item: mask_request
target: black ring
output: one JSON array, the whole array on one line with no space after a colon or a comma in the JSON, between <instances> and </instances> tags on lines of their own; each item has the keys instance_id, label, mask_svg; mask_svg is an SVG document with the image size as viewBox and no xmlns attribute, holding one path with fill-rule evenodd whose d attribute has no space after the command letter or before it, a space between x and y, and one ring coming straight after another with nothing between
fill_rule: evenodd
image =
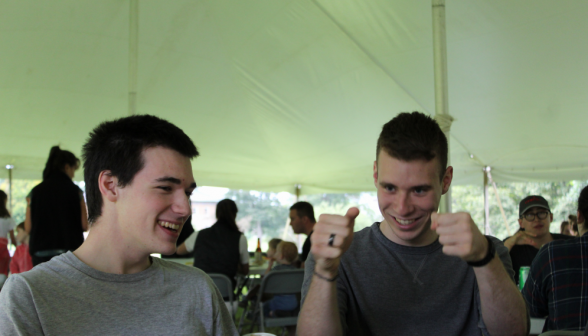
<instances>
[{"instance_id":1,"label":"black ring","mask_svg":"<svg viewBox=\"0 0 588 336\"><path fill-rule=\"evenodd\" d=\"M328 241L328 245L332 247L334 242L335 236L336 236L335 234L331 234Z\"/></svg>"}]
</instances>

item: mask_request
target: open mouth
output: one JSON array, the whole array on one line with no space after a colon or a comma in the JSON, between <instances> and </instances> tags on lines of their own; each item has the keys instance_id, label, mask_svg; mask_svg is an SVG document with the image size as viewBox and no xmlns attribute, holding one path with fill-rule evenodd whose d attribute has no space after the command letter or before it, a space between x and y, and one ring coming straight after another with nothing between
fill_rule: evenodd
<instances>
[{"instance_id":1,"label":"open mouth","mask_svg":"<svg viewBox=\"0 0 588 336\"><path fill-rule=\"evenodd\" d=\"M417 218L407 219L402 219L392 216L392 217L396 222L401 229L411 229L417 225L421 217Z\"/></svg>"},{"instance_id":2,"label":"open mouth","mask_svg":"<svg viewBox=\"0 0 588 336\"><path fill-rule=\"evenodd\" d=\"M178 224L174 224L169 222L163 221L158 221L158 224L163 228L166 230L177 233L180 227L180 225Z\"/></svg>"}]
</instances>

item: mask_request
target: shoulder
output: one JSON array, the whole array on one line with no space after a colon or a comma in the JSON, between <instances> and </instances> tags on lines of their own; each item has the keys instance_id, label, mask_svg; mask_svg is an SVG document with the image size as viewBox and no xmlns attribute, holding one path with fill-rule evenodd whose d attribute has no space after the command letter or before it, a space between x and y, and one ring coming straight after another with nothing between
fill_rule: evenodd
<instances>
[{"instance_id":1,"label":"shoulder","mask_svg":"<svg viewBox=\"0 0 588 336\"><path fill-rule=\"evenodd\" d=\"M199 286L209 286L213 285L213 284L209 276L204 272L198 268L191 266L184 265L176 262L171 261L158 258L153 258L155 264L157 263L156 267L160 268L160 270L166 273L166 275L173 277L183 283L193 283Z\"/></svg>"},{"instance_id":2,"label":"shoulder","mask_svg":"<svg viewBox=\"0 0 588 336\"><path fill-rule=\"evenodd\" d=\"M551 233L553 239L556 240L568 240L577 238L579 237L575 237L562 234Z\"/></svg>"}]
</instances>

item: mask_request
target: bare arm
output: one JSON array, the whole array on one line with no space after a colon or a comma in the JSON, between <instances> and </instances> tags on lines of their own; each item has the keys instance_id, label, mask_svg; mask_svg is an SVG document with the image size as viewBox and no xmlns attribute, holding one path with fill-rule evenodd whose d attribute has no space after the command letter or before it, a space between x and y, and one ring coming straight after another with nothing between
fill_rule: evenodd
<instances>
[{"instance_id":1,"label":"bare arm","mask_svg":"<svg viewBox=\"0 0 588 336\"><path fill-rule=\"evenodd\" d=\"M80 201L81 211L82 228L84 232L88 231L88 220L87 211L84 199L83 199Z\"/></svg>"},{"instance_id":2,"label":"bare arm","mask_svg":"<svg viewBox=\"0 0 588 336\"><path fill-rule=\"evenodd\" d=\"M494 336L499 335L527 335L528 328L525 303L512 280L506 271L500 259L496 255L489 263L481 267L473 267L479 289L482 309L482 316L489 333ZM477 262L484 259L488 251L489 240L478 230L469 213L439 214L433 213L431 217L432 221L431 228L439 234L439 241L443 246L443 253L452 256L456 256L467 262Z\"/></svg>"},{"instance_id":3,"label":"bare arm","mask_svg":"<svg viewBox=\"0 0 588 336\"><path fill-rule=\"evenodd\" d=\"M515 245L530 245L536 247L534 248L538 248L537 243L531 238L535 235L533 235L524 231L518 231L516 234L504 241L504 246L508 248L509 252Z\"/></svg>"},{"instance_id":4,"label":"bare arm","mask_svg":"<svg viewBox=\"0 0 588 336\"><path fill-rule=\"evenodd\" d=\"M494 259L486 266L473 268L475 273L479 289L481 302L483 319L488 331L492 335L527 335L528 333L526 306L521 294L512 280L505 270L500 258L496 255Z\"/></svg>"},{"instance_id":5,"label":"bare arm","mask_svg":"<svg viewBox=\"0 0 588 336\"><path fill-rule=\"evenodd\" d=\"M311 252L316 264L311 264L307 259L305 272L315 272L312 276L308 292L307 291L299 317L297 329L298 335L303 336L315 335L338 336L343 334L337 299L337 281L327 281L337 276L341 256L349 247L353 238L354 219L360 214L358 208L350 208L345 216L329 215L321 215L314 228L314 232L311 238ZM332 246L327 243L331 235L335 234Z\"/></svg>"},{"instance_id":6,"label":"bare arm","mask_svg":"<svg viewBox=\"0 0 588 336\"><path fill-rule=\"evenodd\" d=\"M14 235L14 230L10 230L9 233L12 243L15 246L17 246L17 241Z\"/></svg>"},{"instance_id":7,"label":"bare arm","mask_svg":"<svg viewBox=\"0 0 588 336\"><path fill-rule=\"evenodd\" d=\"M25 231L29 234L30 234L32 226L31 217L31 213L30 204L28 204L26 209L25 222L24 227L25 225Z\"/></svg>"}]
</instances>

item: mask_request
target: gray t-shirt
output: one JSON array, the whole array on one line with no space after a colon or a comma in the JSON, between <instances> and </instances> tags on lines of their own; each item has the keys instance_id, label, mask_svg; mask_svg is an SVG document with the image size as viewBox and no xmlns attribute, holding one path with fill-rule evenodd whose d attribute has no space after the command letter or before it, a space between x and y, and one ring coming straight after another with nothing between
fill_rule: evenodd
<instances>
[{"instance_id":1,"label":"gray t-shirt","mask_svg":"<svg viewBox=\"0 0 588 336\"><path fill-rule=\"evenodd\" d=\"M219 292L209 277L199 269L155 258L149 268L137 274L111 274L98 271L81 262L73 253L68 252L36 267L30 271L10 276L0 294L0 330L7 335L238 335L236 328Z\"/></svg>"},{"instance_id":2,"label":"gray t-shirt","mask_svg":"<svg viewBox=\"0 0 588 336\"><path fill-rule=\"evenodd\" d=\"M479 292L473 268L459 258L445 255L442 251L442 245L437 241L430 245L422 247L411 247L399 245L386 238L380 230L378 222L371 226L355 233L352 244L342 257L339 272L340 276L337 282L338 302L342 325L346 335L449 335L488 335L482 319ZM508 249L496 238L491 237L499 256L511 278L513 273ZM307 293L312 277L315 262L311 252L305 266L305 277L302 290L303 300Z\"/></svg>"}]
</instances>

